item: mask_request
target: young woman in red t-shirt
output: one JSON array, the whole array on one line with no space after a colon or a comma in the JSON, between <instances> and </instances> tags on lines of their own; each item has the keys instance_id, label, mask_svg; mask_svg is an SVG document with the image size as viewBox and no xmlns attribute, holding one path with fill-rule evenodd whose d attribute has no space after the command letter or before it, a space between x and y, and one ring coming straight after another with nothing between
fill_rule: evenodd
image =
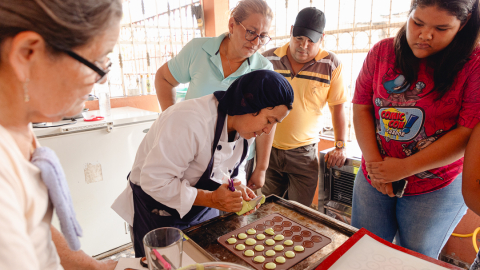
<instances>
[{"instance_id":1,"label":"young woman in red t-shirt","mask_svg":"<svg viewBox=\"0 0 480 270\"><path fill-rule=\"evenodd\" d=\"M356 83L355 95L353 101L355 130L358 142L363 153L362 169L357 175L354 189L352 219L352 226L365 228L391 242L397 235L396 244L436 258L466 210L461 191L461 176L464 151L473 128L480 121L480 50L477 46L480 26L478 0L414 0L406 23L394 38L385 39L376 44L368 54ZM402 192L394 192L394 186L407 182L401 199Z\"/></svg>"}]
</instances>

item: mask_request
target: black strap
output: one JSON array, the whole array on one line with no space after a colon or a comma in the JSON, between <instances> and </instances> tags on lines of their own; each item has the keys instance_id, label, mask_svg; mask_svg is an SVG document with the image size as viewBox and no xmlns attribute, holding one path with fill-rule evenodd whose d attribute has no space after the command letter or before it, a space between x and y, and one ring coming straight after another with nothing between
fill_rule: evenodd
<instances>
[{"instance_id":1,"label":"black strap","mask_svg":"<svg viewBox=\"0 0 480 270\"><path fill-rule=\"evenodd\" d=\"M206 190L213 191L219 188L221 184L210 179L210 176L212 172L214 163L214 155L218 145L221 135L222 134L226 116L226 113L222 112L217 108L218 113L214 139L211 152L211 158L209 163L206 169L195 186L195 188L200 189Z\"/></svg>"},{"instance_id":2,"label":"black strap","mask_svg":"<svg viewBox=\"0 0 480 270\"><path fill-rule=\"evenodd\" d=\"M196 188L213 191L217 189L222 185L210 179L210 176L212 172L214 164L214 155L218 145L223 129L226 116L227 114L217 109L218 115L215 133L212 149L212 156L207 168L200 179L195 186ZM243 147L243 151L240 162L236 166L231 174L231 178L232 178L238 175L238 169L240 165L244 160L248 152L248 140L244 139Z\"/></svg>"},{"instance_id":3,"label":"black strap","mask_svg":"<svg viewBox=\"0 0 480 270\"><path fill-rule=\"evenodd\" d=\"M248 143L246 139L244 139L244 148L240 162L238 164L234 170L231 176L232 178L238 175L238 169L240 165L244 160L246 156L248 151L247 152L248 147Z\"/></svg>"}]
</instances>

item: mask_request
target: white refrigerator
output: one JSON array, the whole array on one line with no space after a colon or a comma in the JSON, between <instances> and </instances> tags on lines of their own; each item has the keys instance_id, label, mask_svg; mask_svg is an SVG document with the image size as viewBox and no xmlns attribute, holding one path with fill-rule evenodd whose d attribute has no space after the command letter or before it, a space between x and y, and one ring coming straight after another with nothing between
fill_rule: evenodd
<instances>
[{"instance_id":1,"label":"white refrigerator","mask_svg":"<svg viewBox=\"0 0 480 270\"><path fill-rule=\"evenodd\" d=\"M128 226L110 207L116 198L124 189L127 183L126 177L133 164L137 148L148 130L159 114L157 113L129 107L111 109L111 116L105 120L93 122L86 122L79 118L77 124L58 127L40 128L34 128L34 132L39 139L39 143L54 150L58 156L64 170L71 193L77 218L83 230L83 236L80 240L82 249L89 255L94 256L105 252L130 242ZM54 215L53 225L59 229L58 218Z\"/></svg>"}]
</instances>

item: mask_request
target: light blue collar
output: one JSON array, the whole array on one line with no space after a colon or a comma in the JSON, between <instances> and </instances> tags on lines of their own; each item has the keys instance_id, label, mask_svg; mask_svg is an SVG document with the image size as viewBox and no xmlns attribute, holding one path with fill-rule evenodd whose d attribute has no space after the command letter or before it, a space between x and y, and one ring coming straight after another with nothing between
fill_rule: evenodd
<instances>
[{"instance_id":1,"label":"light blue collar","mask_svg":"<svg viewBox=\"0 0 480 270\"><path fill-rule=\"evenodd\" d=\"M226 37L227 33L224 33L217 37L210 38L202 47L204 51L208 53L212 62L218 69L223 75L223 71L221 61L219 50L222 42L225 37ZM250 63L252 63L248 57L237 70L232 74L223 80L230 80L235 79L251 71Z\"/></svg>"},{"instance_id":2,"label":"light blue collar","mask_svg":"<svg viewBox=\"0 0 480 270\"><path fill-rule=\"evenodd\" d=\"M202 48L210 55L212 56L216 54L219 50L219 48L223 40L226 36L227 33L224 33L220 35L221 36L211 38L203 44Z\"/></svg>"}]
</instances>

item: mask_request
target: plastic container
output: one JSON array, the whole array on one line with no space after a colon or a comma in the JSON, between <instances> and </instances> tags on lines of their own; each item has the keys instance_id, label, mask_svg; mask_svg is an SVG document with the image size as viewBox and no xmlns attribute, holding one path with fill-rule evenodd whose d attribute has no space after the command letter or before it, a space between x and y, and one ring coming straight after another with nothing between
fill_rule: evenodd
<instances>
[{"instance_id":1,"label":"plastic container","mask_svg":"<svg viewBox=\"0 0 480 270\"><path fill-rule=\"evenodd\" d=\"M100 115L106 117L110 116L111 114L110 95L108 92L102 92L100 93L99 94L99 105Z\"/></svg>"},{"instance_id":2,"label":"plastic container","mask_svg":"<svg viewBox=\"0 0 480 270\"><path fill-rule=\"evenodd\" d=\"M153 94L151 83L150 74L147 74L146 79L146 94Z\"/></svg>"},{"instance_id":3,"label":"plastic container","mask_svg":"<svg viewBox=\"0 0 480 270\"><path fill-rule=\"evenodd\" d=\"M99 109L99 114L100 116L107 117L111 115L111 111L110 96L109 88L108 86L104 84L105 85L96 85L98 91Z\"/></svg>"},{"instance_id":4,"label":"plastic container","mask_svg":"<svg viewBox=\"0 0 480 270\"><path fill-rule=\"evenodd\" d=\"M141 88L140 93L144 95L148 94L147 93L146 86L146 80L143 75L140 75L140 81L139 79L140 85L140 90Z\"/></svg>"}]
</instances>

